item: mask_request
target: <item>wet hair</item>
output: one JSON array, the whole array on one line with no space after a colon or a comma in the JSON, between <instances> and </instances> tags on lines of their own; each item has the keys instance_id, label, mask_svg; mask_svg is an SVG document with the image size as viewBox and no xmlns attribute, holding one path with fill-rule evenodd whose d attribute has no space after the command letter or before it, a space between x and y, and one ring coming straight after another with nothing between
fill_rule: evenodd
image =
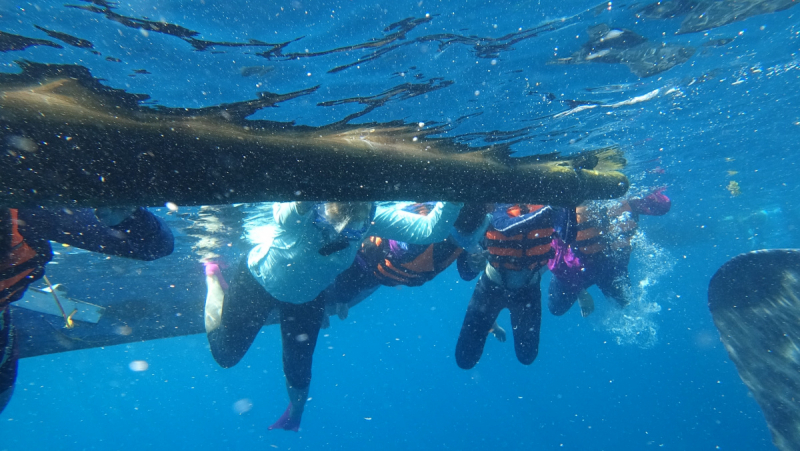
<instances>
[{"instance_id":1,"label":"wet hair","mask_svg":"<svg viewBox=\"0 0 800 451\"><path fill-rule=\"evenodd\" d=\"M350 224L357 223L364 223L370 219L370 215L372 204L369 202L327 202L325 205L325 217L338 233Z\"/></svg>"}]
</instances>

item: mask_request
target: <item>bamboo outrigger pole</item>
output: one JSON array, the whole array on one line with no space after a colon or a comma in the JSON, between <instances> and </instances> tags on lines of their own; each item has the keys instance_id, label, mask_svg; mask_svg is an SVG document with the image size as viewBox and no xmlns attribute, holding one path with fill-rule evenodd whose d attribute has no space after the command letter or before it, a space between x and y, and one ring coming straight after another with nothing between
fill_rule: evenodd
<instances>
[{"instance_id":1,"label":"bamboo outrigger pole","mask_svg":"<svg viewBox=\"0 0 800 451\"><path fill-rule=\"evenodd\" d=\"M425 137L433 132L406 125L305 127L244 119L259 109L312 90L284 95L265 95L260 99L199 109L155 108L139 105L146 96L128 94L102 85L83 67L21 63L22 74L0 74L0 138L8 150L0 156L0 205L12 207L35 206L103 206L164 205L165 201L185 205L270 201L317 200L333 201L422 200L543 203L557 205L576 205L584 200L616 198L628 191L627 177L615 170L625 164L616 150L584 153L566 159L510 158L505 147L464 152L464 147L448 139Z\"/></svg>"}]
</instances>

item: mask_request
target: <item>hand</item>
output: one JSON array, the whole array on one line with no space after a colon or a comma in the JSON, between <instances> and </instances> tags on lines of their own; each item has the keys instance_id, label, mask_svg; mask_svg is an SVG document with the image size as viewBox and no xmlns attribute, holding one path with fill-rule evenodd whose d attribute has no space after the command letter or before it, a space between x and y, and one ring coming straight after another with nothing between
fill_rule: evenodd
<instances>
[{"instance_id":1,"label":"hand","mask_svg":"<svg viewBox=\"0 0 800 451\"><path fill-rule=\"evenodd\" d=\"M467 257L467 261L469 268L475 271L481 271L485 266L488 259L488 251L483 250L483 251L476 253L470 253Z\"/></svg>"},{"instance_id":2,"label":"hand","mask_svg":"<svg viewBox=\"0 0 800 451\"><path fill-rule=\"evenodd\" d=\"M503 342L505 342L507 338L506 333L506 331L495 322L494 326L493 327L490 331L495 337L498 341Z\"/></svg>"}]
</instances>

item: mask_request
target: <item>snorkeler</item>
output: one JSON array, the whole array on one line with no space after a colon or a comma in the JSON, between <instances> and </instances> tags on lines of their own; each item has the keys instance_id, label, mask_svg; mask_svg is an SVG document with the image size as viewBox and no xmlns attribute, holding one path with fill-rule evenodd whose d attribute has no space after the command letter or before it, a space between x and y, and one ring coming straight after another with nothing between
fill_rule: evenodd
<instances>
[{"instance_id":1,"label":"snorkeler","mask_svg":"<svg viewBox=\"0 0 800 451\"><path fill-rule=\"evenodd\" d=\"M463 251L465 247L469 248L476 245L488 225L485 204L466 204L461 210L453 225L449 235L443 240L430 244L413 244L377 236L371 236L362 242L353 264L338 276L332 285L326 289L326 303L335 304L337 313L343 320L348 309L367 297L381 286L420 286L432 279L458 260L461 267L462 256L468 256ZM418 203L403 207L405 211L427 216L435 204L431 203Z\"/></svg>"},{"instance_id":2,"label":"snorkeler","mask_svg":"<svg viewBox=\"0 0 800 451\"><path fill-rule=\"evenodd\" d=\"M456 362L460 368L469 369L475 366L482 355L487 336L492 330L500 311L506 308L510 310L515 351L518 360L525 365L530 364L537 358L541 319L541 302L540 277L542 270L553 253L551 246L557 223L562 223L567 216L565 210L541 205L519 205L499 204L491 215L491 225L487 231L483 242L486 252L485 270L480 276L467 309L456 347Z\"/></svg>"},{"instance_id":3,"label":"snorkeler","mask_svg":"<svg viewBox=\"0 0 800 451\"><path fill-rule=\"evenodd\" d=\"M255 245L240 265L230 285L228 292L221 296L208 296L206 306L207 334L213 357L222 367L230 367L241 361L273 308L279 308L283 351L283 363L290 403L283 415L269 428L298 431L309 389L313 353L325 311L325 297L322 293L338 275L351 266L362 241L370 234L411 243L423 244L445 240L461 207L458 203L437 203L427 217L402 210L403 204L362 202L340 203L287 202L268 205L273 210L252 218L264 218L264 222L245 221L249 241ZM218 269L207 268L207 279L216 277Z\"/></svg>"},{"instance_id":4,"label":"snorkeler","mask_svg":"<svg viewBox=\"0 0 800 451\"><path fill-rule=\"evenodd\" d=\"M95 252L147 261L158 259L172 253L174 244L173 235L166 223L144 208L107 208L70 210L41 208L23 209L0 208L0 412L6 406L13 392L18 366L18 346L15 329L11 321L10 304L21 299L29 285L44 277L45 266L53 257L50 240Z\"/></svg>"},{"instance_id":5,"label":"snorkeler","mask_svg":"<svg viewBox=\"0 0 800 451\"><path fill-rule=\"evenodd\" d=\"M346 319L349 309L368 297L381 286L420 286L430 281L456 261L462 280L471 281L483 270L474 268L474 252L479 250L478 244L489 224L489 218L486 212L486 204L475 204L467 203L461 210L448 237L442 241L427 245L413 244L372 236L363 242L354 262L349 269L338 276L333 284L325 290L326 306L342 319ZM420 214L427 215L432 204L413 204L405 209ZM505 330L495 323L491 331L499 341L505 341Z\"/></svg>"},{"instance_id":6,"label":"snorkeler","mask_svg":"<svg viewBox=\"0 0 800 451\"><path fill-rule=\"evenodd\" d=\"M666 188L661 188L644 197L615 202L611 207L598 208L595 203L577 207L575 234L565 241L557 239L552 243L557 254L547 264L553 275L550 283L548 308L552 314L559 316L565 314L578 299L583 317L587 317L594 309L594 302L586 290L596 284L606 297L613 299L624 309L631 301L631 284L628 271L628 265L632 251L631 240L637 229L640 215L662 216L670 210L671 201L663 192Z\"/></svg>"},{"instance_id":7,"label":"snorkeler","mask_svg":"<svg viewBox=\"0 0 800 451\"><path fill-rule=\"evenodd\" d=\"M484 268L472 268L474 253L464 252L464 248L475 250L488 225L486 204L465 204L455 221L450 234L445 240L430 244L413 244L372 236L363 241L352 265L336 277L335 281L323 291L326 309L322 325L323 329L329 327L328 316L337 315L342 321L348 317L349 310L370 296L381 286L420 286L430 281L457 260L461 277L468 281L474 279ZM207 299L222 299L229 287L222 274L218 262L206 261ZM427 215L436 203L416 203L403 207L405 211ZM206 319L212 329L219 321L219 312L209 312ZM498 340L505 341L505 330L495 323L492 332ZM278 312L272 311L263 326L276 324L280 321Z\"/></svg>"}]
</instances>

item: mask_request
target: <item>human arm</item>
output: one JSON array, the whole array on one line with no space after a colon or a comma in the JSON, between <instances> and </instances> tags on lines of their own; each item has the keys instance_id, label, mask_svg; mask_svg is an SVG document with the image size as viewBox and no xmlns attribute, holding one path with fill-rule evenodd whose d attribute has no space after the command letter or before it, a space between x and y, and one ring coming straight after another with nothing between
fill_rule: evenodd
<instances>
[{"instance_id":1,"label":"human arm","mask_svg":"<svg viewBox=\"0 0 800 451\"><path fill-rule=\"evenodd\" d=\"M457 268L461 278L466 281L471 281L477 277L485 268L487 259L486 252L481 250L482 251L474 253L465 251L460 254L457 260Z\"/></svg>"},{"instance_id":2,"label":"human arm","mask_svg":"<svg viewBox=\"0 0 800 451\"><path fill-rule=\"evenodd\" d=\"M447 202L437 202L434 208L426 216L402 210L398 204L390 203L378 205L373 223L369 230L370 235L379 236L385 239L392 239L413 244L428 244L442 241L450 234L451 228L463 204Z\"/></svg>"},{"instance_id":3,"label":"human arm","mask_svg":"<svg viewBox=\"0 0 800 451\"><path fill-rule=\"evenodd\" d=\"M631 208L632 213L639 214L657 216L662 216L669 212L671 205L671 201L669 197L664 194L666 187L655 189L653 192L642 198L633 198L628 201Z\"/></svg>"},{"instance_id":4,"label":"human arm","mask_svg":"<svg viewBox=\"0 0 800 451\"><path fill-rule=\"evenodd\" d=\"M95 252L141 260L154 260L171 254L174 246L174 237L165 222L146 209L137 206L130 214L115 225L110 226L106 223L116 222L119 218L103 221L96 216L94 209L54 209L46 208L20 209L19 214L23 236L27 235L58 242Z\"/></svg>"},{"instance_id":5,"label":"human arm","mask_svg":"<svg viewBox=\"0 0 800 451\"><path fill-rule=\"evenodd\" d=\"M451 230L451 236L459 246L463 248L466 252L474 253L482 251L479 244L486 232L491 222L491 217L486 210L492 206L486 204L472 203L466 203L460 212Z\"/></svg>"},{"instance_id":6,"label":"human arm","mask_svg":"<svg viewBox=\"0 0 800 451\"><path fill-rule=\"evenodd\" d=\"M495 337L498 341L503 342L507 341L506 340L506 331L495 321L490 331Z\"/></svg>"},{"instance_id":7,"label":"human arm","mask_svg":"<svg viewBox=\"0 0 800 451\"><path fill-rule=\"evenodd\" d=\"M273 206L273 213L276 223L280 226L290 226L304 221L310 217L310 213L314 210L315 202L276 202Z\"/></svg>"}]
</instances>

